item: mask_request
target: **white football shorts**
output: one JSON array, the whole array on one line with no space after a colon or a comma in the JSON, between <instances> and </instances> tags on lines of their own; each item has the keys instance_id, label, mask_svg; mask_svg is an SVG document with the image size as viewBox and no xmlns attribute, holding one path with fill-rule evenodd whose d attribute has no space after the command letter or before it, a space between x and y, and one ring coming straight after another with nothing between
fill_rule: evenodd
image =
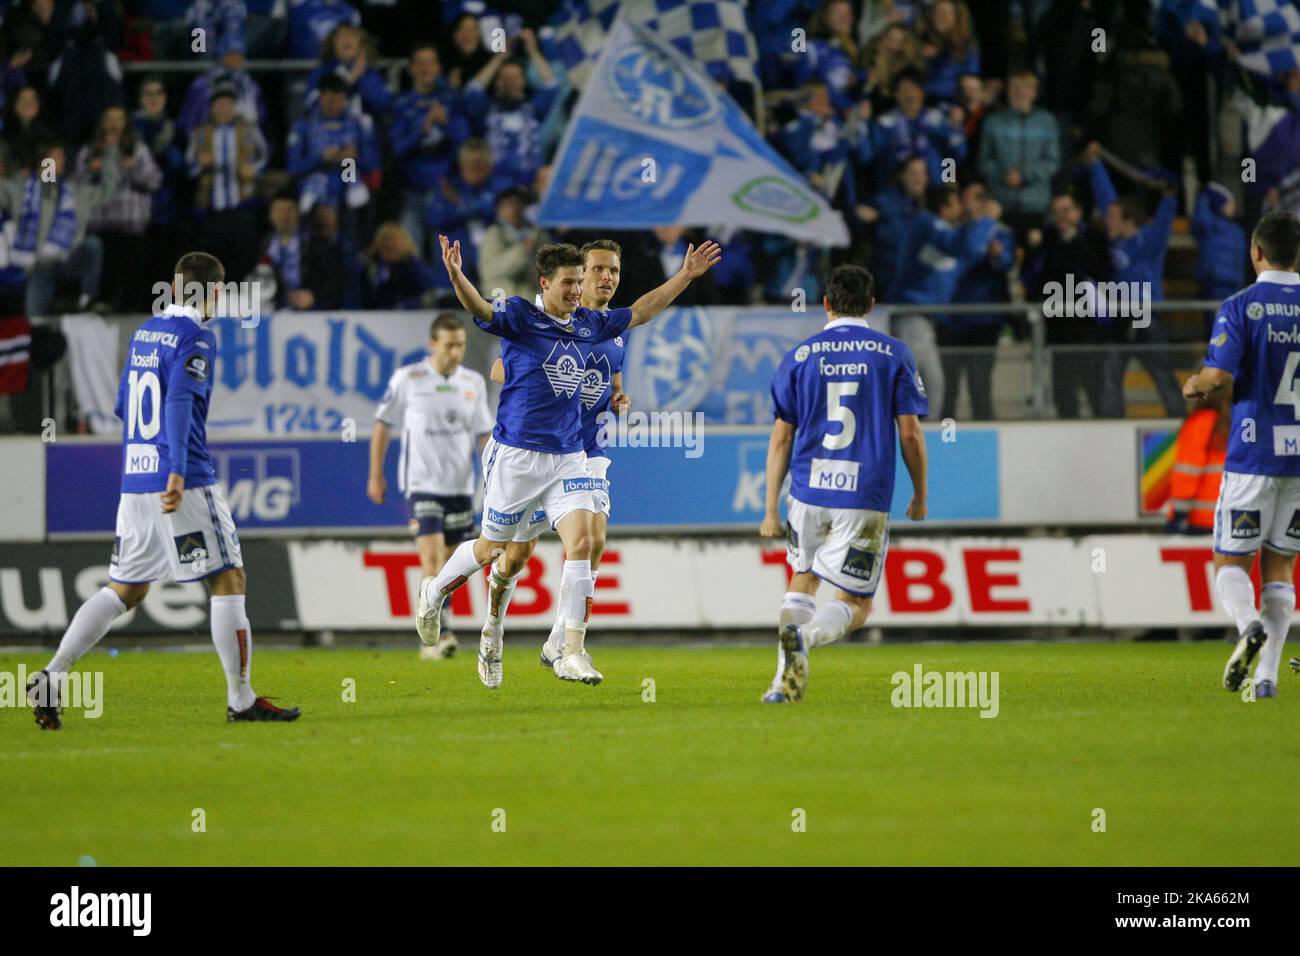
<instances>
[{"instance_id":1,"label":"white football shorts","mask_svg":"<svg viewBox=\"0 0 1300 956\"><path fill-rule=\"evenodd\" d=\"M181 583L201 580L230 568L243 567L241 547L229 507L219 485L184 489L181 504L174 513L163 514L159 492L120 494L113 553L110 564L109 578L117 583L133 584L169 580Z\"/></svg>"},{"instance_id":2,"label":"white football shorts","mask_svg":"<svg viewBox=\"0 0 1300 956\"><path fill-rule=\"evenodd\" d=\"M889 516L887 512L859 509L832 508L807 504L790 497L787 501L787 562L795 573L811 571L818 577L847 592L862 596L874 596L882 576L889 535Z\"/></svg>"},{"instance_id":3,"label":"white football shorts","mask_svg":"<svg viewBox=\"0 0 1300 956\"><path fill-rule=\"evenodd\" d=\"M529 541L541 534L548 526L553 528L565 515L576 510L597 511L594 491L597 482L588 473L586 455L581 451L560 455L505 445L489 438L483 453L484 486L482 536L493 541Z\"/></svg>"},{"instance_id":4,"label":"white football shorts","mask_svg":"<svg viewBox=\"0 0 1300 956\"><path fill-rule=\"evenodd\" d=\"M1253 554L1262 544L1275 551L1290 554L1300 552L1300 477L1280 477L1229 472L1224 471L1215 513L1214 534L1214 547L1217 552L1227 554Z\"/></svg>"}]
</instances>

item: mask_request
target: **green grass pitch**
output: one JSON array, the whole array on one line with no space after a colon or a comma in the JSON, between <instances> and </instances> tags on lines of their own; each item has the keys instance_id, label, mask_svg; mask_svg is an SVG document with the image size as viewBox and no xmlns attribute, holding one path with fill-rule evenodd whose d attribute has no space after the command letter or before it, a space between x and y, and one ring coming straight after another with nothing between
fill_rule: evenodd
<instances>
[{"instance_id":1,"label":"green grass pitch","mask_svg":"<svg viewBox=\"0 0 1300 956\"><path fill-rule=\"evenodd\" d=\"M262 650L254 658L255 687L305 710L296 725L224 723L224 680L213 653L96 652L81 666L104 671L105 710L97 720L69 712L63 732L40 732L26 709L0 710L0 864L75 865L85 856L102 865L830 864L1199 865L1295 864L1300 838L1300 679L1284 665L1277 699L1248 703L1218 687L1226 644L1021 643L844 645L814 651L809 696L801 705L769 706L758 703L775 661L769 646L593 646L605 683L596 688L561 683L536 663L539 640L507 637L504 687L490 693L476 679L472 652L445 663L419 661L414 650ZM926 670L998 671L1001 713L985 720L974 710L893 708L890 675L920 662ZM42 666L43 653L0 657L0 670ZM204 810L205 833L192 830L193 810ZM355 680L356 702L342 700L347 678ZM643 700L646 678L654 680L654 702ZM1094 832L1097 808L1105 812L1105 832Z\"/></svg>"}]
</instances>

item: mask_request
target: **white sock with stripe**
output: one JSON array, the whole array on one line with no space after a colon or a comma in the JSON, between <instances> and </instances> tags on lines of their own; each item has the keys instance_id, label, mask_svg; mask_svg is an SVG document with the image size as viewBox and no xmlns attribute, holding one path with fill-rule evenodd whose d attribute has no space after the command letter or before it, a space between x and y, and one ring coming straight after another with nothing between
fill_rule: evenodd
<instances>
[{"instance_id":1,"label":"white sock with stripe","mask_svg":"<svg viewBox=\"0 0 1300 956\"><path fill-rule=\"evenodd\" d=\"M460 544L454 551L438 574L431 580L426 579L424 585L426 598L431 604L435 602L439 591L445 591L448 595L460 587L482 566L474 554L475 539L471 539Z\"/></svg>"},{"instance_id":2,"label":"white sock with stripe","mask_svg":"<svg viewBox=\"0 0 1300 956\"><path fill-rule=\"evenodd\" d=\"M250 684L252 644L251 625L246 615L244 594L232 595L215 595L210 598L210 623L212 639L226 676L229 706L236 711L246 710L253 705L256 696Z\"/></svg>"},{"instance_id":3,"label":"white sock with stripe","mask_svg":"<svg viewBox=\"0 0 1300 956\"><path fill-rule=\"evenodd\" d=\"M594 587L594 583L589 560L566 560L563 567L560 597L560 612L564 618L564 655L569 656L583 652Z\"/></svg>"},{"instance_id":4,"label":"white sock with stripe","mask_svg":"<svg viewBox=\"0 0 1300 956\"><path fill-rule=\"evenodd\" d=\"M1274 582L1263 585L1261 600L1261 615L1268 638L1260 651L1254 677L1255 684L1265 680L1276 683L1280 664L1291 621L1296 605L1296 592L1293 585L1282 582Z\"/></svg>"},{"instance_id":5,"label":"white sock with stripe","mask_svg":"<svg viewBox=\"0 0 1300 956\"><path fill-rule=\"evenodd\" d=\"M489 578L489 590L486 623L495 628L502 627L507 611L523 569L511 576L506 575L494 563Z\"/></svg>"},{"instance_id":6,"label":"white sock with stripe","mask_svg":"<svg viewBox=\"0 0 1300 956\"><path fill-rule=\"evenodd\" d=\"M65 673L106 635L115 619L127 610L120 597L110 588L104 587L94 594L78 609L63 636L55 654L45 668L50 674Z\"/></svg>"},{"instance_id":7,"label":"white sock with stripe","mask_svg":"<svg viewBox=\"0 0 1300 956\"><path fill-rule=\"evenodd\" d=\"M1239 634L1243 634L1250 623L1258 619L1259 615L1255 607L1255 594L1253 584L1247 572L1243 569L1234 565L1223 565L1215 575L1216 591L1222 606L1232 618Z\"/></svg>"}]
</instances>

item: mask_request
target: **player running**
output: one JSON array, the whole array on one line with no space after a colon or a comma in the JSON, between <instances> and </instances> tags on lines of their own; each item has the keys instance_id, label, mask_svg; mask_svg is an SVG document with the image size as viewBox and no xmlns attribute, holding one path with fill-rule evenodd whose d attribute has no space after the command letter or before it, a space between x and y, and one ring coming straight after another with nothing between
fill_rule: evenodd
<instances>
[{"instance_id":1,"label":"player running","mask_svg":"<svg viewBox=\"0 0 1300 956\"><path fill-rule=\"evenodd\" d=\"M377 411L371 438L367 495L376 505L383 502L386 490L383 466L393 427L401 427L398 482L407 499L423 576L434 576L445 564L451 548L476 535L472 498L475 488L474 454L483 450L493 426L483 376L462 365L467 342L464 322L456 315L445 311L431 323L428 358L396 370ZM442 659L453 655L458 643L444 620L438 643L433 647L421 646L421 658Z\"/></svg>"},{"instance_id":2,"label":"player running","mask_svg":"<svg viewBox=\"0 0 1300 956\"><path fill-rule=\"evenodd\" d=\"M584 373L581 387L582 431L588 471L597 484L593 491L598 511L593 515L591 557L593 588L606 541L607 525L611 507L608 474L610 461L600 440L602 416L612 409L616 415L626 411L630 403L622 387L622 369L626 352L626 335L592 345L594 360ZM519 578L536 547L537 539L546 527L545 513L534 514L520 538L507 544L504 554L494 563L489 578L488 607L481 635L479 673L486 687L499 687L502 677L501 652L505 616ZM580 251L584 260L581 305L592 310L605 310L619 287L622 249L614 240L602 239L585 244ZM564 647L564 619L558 607L554 624L540 654L540 665L553 668ZM501 384L506 382L506 362L511 360L512 343L502 342L502 357L493 364L490 377Z\"/></svg>"},{"instance_id":3,"label":"player running","mask_svg":"<svg viewBox=\"0 0 1300 956\"><path fill-rule=\"evenodd\" d=\"M105 636L116 617L140 604L154 580L170 580L179 583L203 580L210 591L211 635L227 679L227 721L293 721L301 714L298 708L283 709L256 695L250 684L252 634L245 608L246 579L238 537L207 446L205 424L213 385L211 375L216 339L207 322L218 311L216 288L224 282L224 268L215 256L192 251L176 262L172 292L174 302L193 301L191 289L203 288L203 308L174 304L146 322L133 334L114 411L124 422L123 474L108 583L77 610L52 659L29 683L28 700L42 729L60 729L59 691L70 668Z\"/></svg>"},{"instance_id":4,"label":"player running","mask_svg":"<svg viewBox=\"0 0 1300 956\"><path fill-rule=\"evenodd\" d=\"M810 648L837 640L865 623L881 576L887 548L895 463L895 422L914 492L906 513L914 522L926 518L926 448L918 417L928 414L928 401L910 349L901 341L870 328L865 317L874 305L872 275L860 266L841 265L832 272L823 304L829 318L825 328L786 354L771 384L775 413L766 466L766 512L759 533L766 538L782 534L778 498L788 470L792 475L787 520L788 562L794 573L779 610L778 671L763 698L764 703L800 702L807 688ZM818 609L813 598L822 579L838 587L835 599Z\"/></svg>"},{"instance_id":5,"label":"player running","mask_svg":"<svg viewBox=\"0 0 1300 956\"><path fill-rule=\"evenodd\" d=\"M538 511L544 512L563 542L566 556L561 580L560 609L565 625L563 652L552 668L559 679L595 684L604 679L583 651L594 586L591 570L592 516L597 510L594 479L588 474L581 424L581 385L587 371L596 361L592 346L647 322L664 309L694 281L720 261L721 250L713 241L688 247L681 269L665 283L642 296L629 308L600 311L584 308L580 302L584 264L580 250L570 245L547 245L535 257L544 306L540 308L518 296L490 302L483 298L463 274L460 246L440 236L443 261L459 300L481 329L508 340L512 349L507 381L501 393L493 436L484 452L484 520L479 539L461 543L438 575L421 582L416 628L425 644L437 644L440 611L448 596L472 575L503 552L505 544L527 534L530 521ZM489 673L500 667L500 643L483 664Z\"/></svg>"},{"instance_id":6,"label":"player running","mask_svg":"<svg viewBox=\"0 0 1300 956\"><path fill-rule=\"evenodd\" d=\"M1232 396L1232 425L1214 523L1214 560L1217 597L1236 624L1239 639L1224 669L1223 686L1230 691L1239 690L1257 653L1259 657L1254 679L1255 699L1275 697L1279 666L1296 601L1293 579L1296 553L1300 548L1300 357L1300 276L1295 272L1300 254L1300 221L1287 212L1264 215L1251 235L1250 256L1257 275L1255 283L1224 301L1214 324L1204 367L1184 383L1183 395L1198 400L1229 389ZM1257 611L1249 571L1261 546L1261 609Z\"/></svg>"}]
</instances>

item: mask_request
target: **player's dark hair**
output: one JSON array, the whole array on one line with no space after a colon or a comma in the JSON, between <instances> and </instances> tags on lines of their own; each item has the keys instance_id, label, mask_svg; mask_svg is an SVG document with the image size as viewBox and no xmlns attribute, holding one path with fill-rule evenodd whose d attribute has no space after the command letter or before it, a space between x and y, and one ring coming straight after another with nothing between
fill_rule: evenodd
<instances>
[{"instance_id":1,"label":"player's dark hair","mask_svg":"<svg viewBox=\"0 0 1300 956\"><path fill-rule=\"evenodd\" d=\"M959 199L960 194L955 184L931 184L926 188L925 203L927 211L937 215L955 197Z\"/></svg>"},{"instance_id":2,"label":"player's dark hair","mask_svg":"<svg viewBox=\"0 0 1300 956\"><path fill-rule=\"evenodd\" d=\"M415 54L423 50L432 50L438 57L441 63L441 53L437 44L431 39L425 39L417 40L411 47L408 55L413 58Z\"/></svg>"},{"instance_id":3,"label":"player's dark hair","mask_svg":"<svg viewBox=\"0 0 1300 956\"><path fill-rule=\"evenodd\" d=\"M585 265L586 259L589 252L598 250L611 252L622 259L622 252L621 245L617 242L611 239L597 239L583 245L580 250Z\"/></svg>"},{"instance_id":4,"label":"player's dark hair","mask_svg":"<svg viewBox=\"0 0 1300 956\"><path fill-rule=\"evenodd\" d=\"M543 245L536 253L535 262L538 277L552 278L558 269L566 267L583 267L585 263L585 258L578 248L568 243Z\"/></svg>"},{"instance_id":5,"label":"player's dark hair","mask_svg":"<svg viewBox=\"0 0 1300 956\"><path fill-rule=\"evenodd\" d=\"M433 321L430 328L430 339L436 339L440 330L445 330L453 332L462 330L466 327L464 322L456 313L445 311L438 314Z\"/></svg>"},{"instance_id":6,"label":"player's dark hair","mask_svg":"<svg viewBox=\"0 0 1300 956\"><path fill-rule=\"evenodd\" d=\"M192 283L198 283L206 287L211 283L220 283L224 281L225 273L223 265L216 257L204 252L190 252L183 255L177 262L173 270L174 274L181 277L182 290Z\"/></svg>"},{"instance_id":7,"label":"player's dark hair","mask_svg":"<svg viewBox=\"0 0 1300 956\"><path fill-rule=\"evenodd\" d=\"M1251 243L1260 247L1264 258L1268 263L1287 270L1294 270L1300 260L1300 221L1293 214L1283 211L1275 211L1265 215L1260 219L1251 235Z\"/></svg>"},{"instance_id":8,"label":"player's dark hair","mask_svg":"<svg viewBox=\"0 0 1300 956\"><path fill-rule=\"evenodd\" d=\"M831 273L826 292L829 310L837 316L864 316L869 312L872 306L874 294L874 280L872 274L866 269L858 265L845 264L836 267Z\"/></svg>"}]
</instances>

